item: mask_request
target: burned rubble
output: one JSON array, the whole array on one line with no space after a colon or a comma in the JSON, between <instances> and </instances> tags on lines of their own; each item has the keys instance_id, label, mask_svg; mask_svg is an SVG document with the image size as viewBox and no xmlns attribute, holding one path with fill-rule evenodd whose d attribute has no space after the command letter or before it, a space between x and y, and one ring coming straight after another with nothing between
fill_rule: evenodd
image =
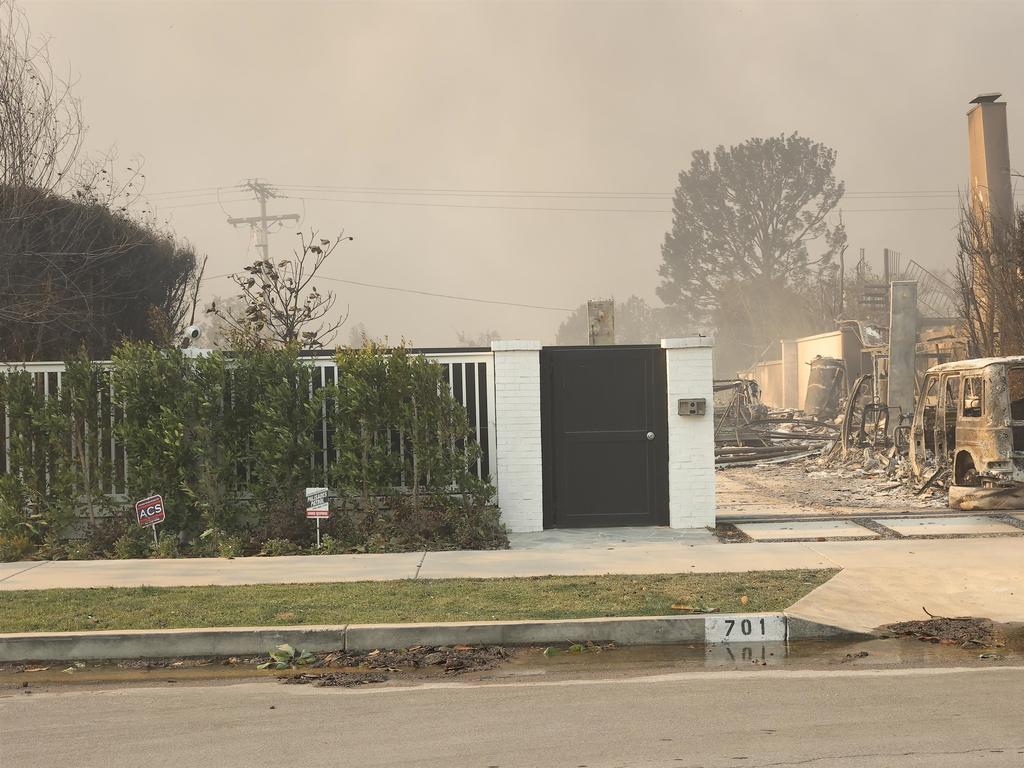
<instances>
[{"instance_id":1,"label":"burned rubble","mask_svg":"<svg viewBox=\"0 0 1024 768\"><path fill-rule=\"evenodd\" d=\"M962 509L1007 509L1021 506L1020 482L1004 465L1014 466L1011 441L1024 429L1013 426L1024 413L1024 363L1015 368L1012 359L949 363L929 370L917 407L907 414L884 403L886 380L872 373L859 376L848 386L843 361L829 357L812 360L804 410L770 408L761 402L757 382L744 379L715 382L715 414L716 466L720 468L802 463L810 476L842 478L857 477L871 480L877 493L907 497L923 503L949 504ZM981 382L965 392L967 417L984 422L963 428L964 408L957 410L961 374L967 387L973 386L961 370L985 369L989 403L981 404ZM1011 392L1007 414L999 413L1000 393ZM1002 475L977 470L979 466L1003 469ZM1012 428L999 429L1005 415ZM938 393L940 381L951 391ZM997 458L1011 458L1001 465Z\"/></svg>"}]
</instances>

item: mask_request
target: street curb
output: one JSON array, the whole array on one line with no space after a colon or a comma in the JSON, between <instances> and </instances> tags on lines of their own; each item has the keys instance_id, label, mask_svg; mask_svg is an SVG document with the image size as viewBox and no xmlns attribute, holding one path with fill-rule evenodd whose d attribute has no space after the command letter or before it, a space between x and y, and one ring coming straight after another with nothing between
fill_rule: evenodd
<instances>
[{"instance_id":1,"label":"street curb","mask_svg":"<svg viewBox=\"0 0 1024 768\"><path fill-rule=\"evenodd\" d=\"M75 632L47 633L0 634L0 662L33 661L68 661L109 659L263 655L276 646L285 643L317 652L344 648L346 626L304 626L299 627L256 627Z\"/></svg>"},{"instance_id":2,"label":"street curb","mask_svg":"<svg viewBox=\"0 0 1024 768\"><path fill-rule=\"evenodd\" d=\"M705 642L709 622L780 621L785 630L776 638L737 637L740 643L802 640L852 640L873 637L870 633L816 622L783 613L750 613L733 615L705 614L698 615L521 621L317 626L256 627L0 634L0 662L97 660L106 659L202 657L214 656L263 655L278 644L287 643L296 648L317 652L337 650L359 651L426 645L544 645L571 642L613 642L618 645L717 644Z\"/></svg>"}]
</instances>

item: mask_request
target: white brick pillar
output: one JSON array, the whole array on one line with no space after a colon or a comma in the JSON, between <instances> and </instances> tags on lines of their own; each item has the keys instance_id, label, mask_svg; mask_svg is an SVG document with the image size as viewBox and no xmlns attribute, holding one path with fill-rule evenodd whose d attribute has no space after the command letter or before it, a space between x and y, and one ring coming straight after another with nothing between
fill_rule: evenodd
<instances>
[{"instance_id":1,"label":"white brick pillar","mask_svg":"<svg viewBox=\"0 0 1024 768\"><path fill-rule=\"evenodd\" d=\"M671 528L698 528L715 525L715 492L712 339L708 337L662 339L662 346L665 350L667 377L669 480L669 523ZM679 415L679 400L704 398L707 412L703 416Z\"/></svg>"},{"instance_id":2,"label":"white brick pillar","mask_svg":"<svg viewBox=\"0 0 1024 768\"><path fill-rule=\"evenodd\" d=\"M496 438L496 482L502 521L514 532L543 531L543 481L541 435L540 372L540 341L500 340L492 342L494 378L494 407Z\"/></svg>"}]
</instances>

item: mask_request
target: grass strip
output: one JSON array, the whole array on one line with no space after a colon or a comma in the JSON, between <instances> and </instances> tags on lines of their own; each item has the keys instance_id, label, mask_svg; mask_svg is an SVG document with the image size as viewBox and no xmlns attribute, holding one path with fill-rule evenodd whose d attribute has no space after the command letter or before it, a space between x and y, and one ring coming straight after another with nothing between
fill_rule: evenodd
<instances>
[{"instance_id":1,"label":"grass strip","mask_svg":"<svg viewBox=\"0 0 1024 768\"><path fill-rule=\"evenodd\" d=\"M791 570L736 573L528 577L524 578L413 580L365 582L228 586L67 589L0 591L0 632L65 631L206 627L434 622L664 615L709 612L755 612L783 610L837 573L833 570Z\"/></svg>"}]
</instances>

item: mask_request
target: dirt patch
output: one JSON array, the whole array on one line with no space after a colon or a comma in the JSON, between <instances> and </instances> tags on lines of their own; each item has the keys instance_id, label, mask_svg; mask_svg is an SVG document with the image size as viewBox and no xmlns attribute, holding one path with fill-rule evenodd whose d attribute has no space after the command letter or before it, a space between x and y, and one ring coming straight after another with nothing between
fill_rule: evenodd
<instances>
[{"instance_id":1,"label":"dirt patch","mask_svg":"<svg viewBox=\"0 0 1024 768\"><path fill-rule=\"evenodd\" d=\"M883 626L881 629L888 634L899 637L915 637L921 641L949 645L958 645L962 647L999 647L1003 644L997 640L995 624L987 618L961 617L954 618L934 617L927 620L901 622Z\"/></svg>"},{"instance_id":2,"label":"dirt patch","mask_svg":"<svg viewBox=\"0 0 1024 768\"><path fill-rule=\"evenodd\" d=\"M282 682L286 684L311 684L317 687L344 687L348 688L377 683L387 682L390 678L385 672L359 672L337 671L335 672L305 673L293 676L283 677Z\"/></svg>"},{"instance_id":3,"label":"dirt patch","mask_svg":"<svg viewBox=\"0 0 1024 768\"><path fill-rule=\"evenodd\" d=\"M288 684L310 684L320 687L351 687L386 682L391 679L389 673L407 672L415 670L435 669L449 675L493 669L513 656L513 651L500 646L479 646L457 645L453 646L417 646L396 650L376 650L364 653L346 653L341 651L318 655L317 660L309 667L325 669L330 671L310 671L281 677L281 682Z\"/></svg>"},{"instance_id":4,"label":"dirt patch","mask_svg":"<svg viewBox=\"0 0 1024 768\"><path fill-rule=\"evenodd\" d=\"M723 543L747 543L751 541L750 537L745 534L734 525L730 523L720 523L715 526L714 532L719 541Z\"/></svg>"},{"instance_id":5,"label":"dirt patch","mask_svg":"<svg viewBox=\"0 0 1024 768\"><path fill-rule=\"evenodd\" d=\"M501 646L479 646L457 645L453 646L418 646L397 650L376 650L365 653L335 653L324 656L315 666L358 668L391 671L432 667L443 669L447 674L455 674L492 669L512 657L513 652Z\"/></svg>"}]
</instances>

